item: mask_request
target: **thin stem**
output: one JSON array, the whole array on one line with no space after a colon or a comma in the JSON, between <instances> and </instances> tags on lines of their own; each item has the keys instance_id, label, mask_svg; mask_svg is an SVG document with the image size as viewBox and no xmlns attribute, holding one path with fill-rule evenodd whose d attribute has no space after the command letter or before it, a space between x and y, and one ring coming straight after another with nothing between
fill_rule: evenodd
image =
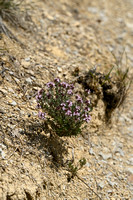
<instances>
[{"instance_id":1,"label":"thin stem","mask_svg":"<svg viewBox=\"0 0 133 200\"><path fill-rule=\"evenodd\" d=\"M75 175L76 177L88 187L100 200L102 200L102 199L90 186L81 178L76 174Z\"/></svg>"}]
</instances>

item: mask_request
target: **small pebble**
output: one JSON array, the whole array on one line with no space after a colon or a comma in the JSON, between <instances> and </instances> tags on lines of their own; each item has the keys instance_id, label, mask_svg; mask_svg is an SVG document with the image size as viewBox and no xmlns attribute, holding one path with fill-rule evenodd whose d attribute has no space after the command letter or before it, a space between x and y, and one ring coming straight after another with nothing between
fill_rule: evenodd
<instances>
[{"instance_id":1,"label":"small pebble","mask_svg":"<svg viewBox=\"0 0 133 200\"><path fill-rule=\"evenodd\" d=\"M88 166L86 167L90 168L90 164L87 162L85 166Z\"/></svg>"},{"instance_id":2,"label":"small pebble","mask_svg":"<svg viewBox=\"0 0 133 200\"><path fill-rule=\"evenodd\" d=\"M32 82L33 82L31 78L26 78L26 82L32 84Z\"/></svg>"},{"instance_id":3,"label":"small pebble","mask_svg":"<svg viewBox=\"0 0 133 200\"><path fill-rule=\"evenodd\" d=\"M118 153L122 156L124 156L124 153L121 148L117 147L119 148L114 149L113 153Z\"/></svg>"},{"instance_id":4,"label":"small pebble","mask_svg":"<svg viewBox=\"0 0 133 200\"><path fill-rule=\"evenodd\" d=\"M60 72L61 74L62 71L61 67L57 67L58 72Z\"/></svg>"},{"instance_id":5,"label":"small pebble","mask_svg":"<svg viewBox=\"0 0 133 200\"><path fill-rule=\"evenodd\" d=\"M12 93L14 93L14 90L12 88L8 88L8 91Z\"/></svg>"},{"instance_id":6,"label":"small pebble","mask_svg":"<svg viewBox=\"0 0 133 200\"><path fill-rule=\"evenodd\" d=\"M96 7L88 7L88 11L94 14L98 13L99 9Z\"/></svg>"},{"instance_id":7,"label":"small pebble","mask_svg":"<svg viewBox=\"0 0 133 200\"><path fill-rule=\"evenodd\" d=\"M131 165L133 166L133 157L132 157L128 160L130 164Z\"/></svg>"},{"instance_id":8,"label":"small pebble","mask_svg":"<svg viewBox=\"0 0 133 200\"><path fill-rule=\"evenodd\" d=\"M0 153L2 157L2 159L5 159L5 153L2 149L1 147L0 149Z\"/></svg>"},{"instance_id":9,"label":"small pebble","mask_svg":"<svg viewBox=\"0 0 133 200\"><path fill-rule=\"evenodd\" d=\"M125 169L126 172L132 174L133 174L133 167L129 167Z\"/></svg>"},{"instance_id":10,"label":"small pebble","mask_svg":"<svg viewBox=\"0 0 133 200\"><path fill-rule=\"evenodd\" d=\"M95 153L92 148L90 148L89 153L91 155L95 155Z\"/></svg>"},{"instance_id":11,"label":"small pebble","mask_svg":"<svg viewBox=\"0 0 133 200\"><path fill-rule=\"evenodd\" d=\"M108 159L112 158L112 154L110 153L106 153L100 152L99 154L104 160L108 160Z\"/></svg>"},{"instance_id":12,"label":"small pebble","mask_svg":"<svg viewBox=\"0 0 133 200\"><path fill-rule=\"evenodd\" d=\"M109 185L113 187L118 185L118 183L108 180Z\"/></svg>"},{"instance_id":13,"label":"small pebble","mask_svg":"<svg viewBox=\"0 0 133 200\"><path fill-rule=\"evenodd\" d=\"M102 190L103 189L105 185L104 181L103 181L99 183L98 184L98 188L99 186Z\"/></svg>"},{"instance_id":14,"label":"small pebble","mask_svg":"<svg viewBox=\"0 0 133 200\"><path fill-rule=\"evenodd\" d=\"M25 58L25 61L29 62L30 61L30 57L26 57L28 58Z\"/></svg>"},{"instance_id":15,"label":"small pebble","mask_svg":"<svg viewBox=\"0 0 133 200\"><path fill-rule=\"evenodd\" d=\"M18 104L14 101L13 100L10 104L13 106L16 106Z\"/></svg>"}]
</instances>

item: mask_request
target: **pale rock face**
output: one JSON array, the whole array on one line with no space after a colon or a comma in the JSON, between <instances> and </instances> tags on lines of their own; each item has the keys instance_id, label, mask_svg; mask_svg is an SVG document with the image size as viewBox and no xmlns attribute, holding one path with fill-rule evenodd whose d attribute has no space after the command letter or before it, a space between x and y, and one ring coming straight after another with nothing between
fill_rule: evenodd
<instances>
[{"instance_id":1,"label":"pale rock face","mask_svg":"<svg viewBox=\"0 0 133 200\"><path fill-rule=\"evenodd\" d=\"M108 73L113 66L117 67L115 62L120 61L120 68L126 70L129 66L129 74L132 78L133 70L133 16L132 12L133 4L133 0L82 0L51 0L49 1L32 0L24 1L20 5L20 11L23 15L19 15L19 19L22 19L22 23L26 25L27 29L13 26L7 21L3 20L6 26L17 39L10 38L10 33L7 35L0 33L0 195L0 200L10 199L15 200L29 199L46 200L78 200L101 199L94 193L96 193L103 199L111 200L122 199L133 199L132 195L133 187L133 84L129 90L126 100L122 106L114 111L111 124L105 124L105 105L101 96L98 98L94 90L87 98L98 102L91 112L92 119L80 136L68 138L64 137L60 139L53 134L51 138L51 129L43 122L38 119L38 111L36 107L35 93L40 89L48 82L53 81L54 78L59 78L63 81L75 83L76 88L76 92L85 93L81 84L77 83L77 77L71 75L75 68L79 68L79 76L89 71L88 70L96 68L97 72ZM80 180L75 176L69 182L67 177L70 172L66 161L73 161L74 168L83 157L86 159L86 165L76 173L84 182ZM111 76L115 76L115 68L114 68ZM0 31L1 32L1 22L0 24ZM4 64L2 68L2 61ZM89 87L89 81L87 81Z\"/></svg>"}]
</instances>

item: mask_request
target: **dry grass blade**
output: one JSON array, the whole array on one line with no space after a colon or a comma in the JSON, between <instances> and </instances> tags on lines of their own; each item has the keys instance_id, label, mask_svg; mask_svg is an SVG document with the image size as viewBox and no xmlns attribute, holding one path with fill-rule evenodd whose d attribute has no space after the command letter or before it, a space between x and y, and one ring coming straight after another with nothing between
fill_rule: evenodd
<instances>
[{"instance_id":1,"label":"dry grass blade","mask_svg":"<svg viewBox=\"0 0 133 200\"><path fill-rule=\"evenodd\" d=\"M114 54L113 55L116 61L115 68L116 66L116 73L115 77L118 90L119 101L116 107L120 107L123 103L126 98L127 95L132 82L132 81L128 76L129 72L129 68L127 66L127 56L125 51L124 51L121 56L120 61L117 60ZM125 52L126 60L126 66L123 66L122 62L124 55ZM123 68L127 68L125 70L121 69Z\"/></svg>"},{"instance_id":2,"label":"dry grass blade","mask_svg":"<svg viewBox=\"0 0 133 200\"><path fill-rule=\"evenodd\" d=\"M3 33L8 37L15 40L15 41L20 42L18 40L14 35L7 27L3 22L3 21L0 15L0 33Z\"/></svg>"},{"instance_id":3,"label":"dry grass blade","mask_svg":"<svg viewBox=\"0 0 133 200\"><path fill-rule=\"evenodd\" d=\"M20 3L15 3L14 0L9 0L11 1L7 0L0 0L0 15L2 19L7 21L11 23L13 25L18 25L19 23L19 19L17 15L17 10L19 9L18 7Z\"/></svg>"},{"instance_id":4,"label":"dry grass blade","mask_svg":"<svg viewBox=\"0 0 133 200\"><path fill-rule=\"evenodd\" d=\"M102 200L102 199L90 186L81 178L76 174L76 177L88 187L100 200Z\"/></svg>"},{"instance_id":5,"label":"dry grass blade","mask_svg":"<svg viewBox=\"0 0 133 200\"><path fill-rule=\"evenodd\" d=\"M14 35L7 27L7 25L3 22L6 21L7 21L13 25L16 26L20 25L20 21L18 16L17 15L16 10L17 12L18 6L20 4L15 3L14 0L0 0L0 33L4 33L8 37L12 39L13 39L18 42L17 38Z\"/></svg>"},{"instance_id":6,"label":"dry grass blade","mask_svg":"<svg viewBox=\"0 0 133 200\"><path fill-rule=\"evenodd\" d=\"M31 25L27 25L25 22L26 17L29 17L30 20L28 21L32 22L31 18L28 15L26 11L25 12L21 11L20 6L23 1L23 0L19 1L21 0L16 1L14 0L0 0L0 33L3 33L8 37L12 39L13 39L19 43L23 46L23 44L16 38L12 32L8 27L8 23L7 25L5 22L9 23L13 26L15 27L19 27L25 30L30 29Z\"/></svg>"}]
</instances>

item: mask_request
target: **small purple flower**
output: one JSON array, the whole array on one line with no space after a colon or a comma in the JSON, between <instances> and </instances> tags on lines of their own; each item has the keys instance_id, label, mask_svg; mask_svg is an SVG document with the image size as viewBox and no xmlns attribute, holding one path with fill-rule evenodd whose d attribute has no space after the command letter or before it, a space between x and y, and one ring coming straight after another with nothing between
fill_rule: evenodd
<instances>
[{"instance_id":1,"label":"small purple flower","mask_svg":"<svg viewBox=\"0 0 133 200\"><path fill-rule=\"evenodd\" d=\"M49 82L45 85L49 88L53 88L55 85L55 83L51 82Z\"/></svg>"},{"instance_id":2,"label":"small purple flower","mask_svg":"<svg viewBox=\"0 0 133 200\"><path fill-rule=\"evenodd\" d=\"M76 112L74 112L73 115L74 117L76 114Z\"/></svg>"},{"instance_id":3,"label":"small purple flower","mask_svg":"<svg viewBox=\"0 0 133 200\"><path fill-rule=\"evenodd\" d=\"M75 96L77 100L81 98L79 95L77 95Z\"/></svg>"},{"instance_id":4,"label":"small purple flower","mask_svg":"<svg viewBox=\"0 0 133 200\"><path fill-rule=\"evenodd\" d=\"M89 122L91 118L90 119L90 114L88 117L85 113L85 117L86 118L82 119L88 123Z\"/></svg>"},{"instance_id":5,"label":"small purple flower","mask_svg":"<svg viewBox=\"0 0 133 200\"><path fill-rule=\"evenodd\" d=\"M69 107L70 107L74 104L70 101L69 100L65 101L67 102Z\"/></svg>"},{"instance_id":6,"label":"small purple flower","mask_svg":"<svg viewBox=\"0 0 133 200\"><path fill-rule=\"evenodd\" d=\"M80 110L80 106L76 106L76 111L79 111Z\"/></svg>"},{"instance_id":7,"label":"small purple flower","mask_svg":"<svg viewBox=\"0 0 133 200\"><path fill-rule=\"evenodd\" d=\"M74 90L72 89L74 89L74 85L72 84L69 85L70 89Z\"/></svg>"},{"instance_id":8,"label":"small purple flower","mask_svg":"<svg viewBox=\"0 0 133 200\"><path fill-rule=\"evenodd\" d=\"M76 99L78 103L83 103L83 101L81 97L80 97Z\"/></svg>"},{"instance_id":9,"label":"small purple flower","mask_svg":"<svg viewBox=\"0 0 133 200\"><path fill-rule=\"evenodd\" d=\"M36 95L36 100L38 103L39 100L38 95Z\"/></svg>"},{"instance_id":10,"label":"small purple flower","mask_svg":"<svg viewBox=\"0 0 133 200\"><path fill-rule=\"evenodd\" d=\"M73 116L80 116L80 113L76 112L75 113L74 111Z\"/></svg>"},{"instance_id":11,"label":"small purple flower","mask_svg":"<svg viewBox=\"0 0 133 200\"><path fill-rule=\"evenodd\" d=\"M43 95L39 94L37 95L36 96L36 100L37 102L43 97L41 96Z\"/></svg>"},{"instance_id":12,"label":"small purple flower","mask_svg":"<svg viewBox=\"0 0 133 200\"><path fill-rule=\"evenodd\" d=\"M65 103L61 103L60 105L61 107L65 107L67 105Z\"/></svg>"},{"instance_id":13,"label":"small purple flower","mask_svg":"<svg viewBox=\"0 0 133 200\"><path fill-rule=\"evenodd\" d=\"M45 119L45 113L42 113L42 119Z\"/></svg>"},{"instance_id":14,"label":"small purple flower","mask_svg":"<svg viewBox=\"0 0 133 200\"><path fill-rule=\"evenodd\" d=\"M80 116L80 112L79 114L77 111L76 116Z\"/></svg>"},{"instance_id":15,"label":"small purple flower","mask_svg":"<svg viewBox=\"0 0 133 200\"><path fill-rule=\"evenodd\" d=\"M76 98L77 102L83 103L83 102L82 98L78 95L76 95Z\"/></svg>"},{"instance_id":16,"label":"small purple flower","mask_svg":"<svg viewBox=\"0 0 133 200\"><path fill-rule=\"evenodd\" d=\"M86 118L89 116L86 114L86 113L82 116Z\"/></svg>"},{"instance_id":17,"label":"small purple flower","mask_svg":"<svg viewBox=\"0 0 133 200\"><path fill-rule=\"evenodd\" d=\"M67 109L63 106L62 109L64 111Z\"/></svg>"},{"instance_id":18,"label":"small purple flower","mask_svg":"<svg viewBox=\"0 0 133 200\"><path fill-rule=\"evenodd\" d=\"M86 100L85 103L87 106L90 105L90 100Z\"/></svg>"},{"instance_id":19,"label":"small purple flower","mask_svg":"<svg viewBox=\"0 0 133 200\"><path fill-rule=\"evenodd\" d=\"M39 111L38 116L39 118L44 119L45 119L45 117L46 113L42 113L44 112Z\"/></svg>"},{"instance_id":20,"label":"small purple flower","mask_svg":"<svg viewBox=\"0 0 133 200\"><path fill-rule=\"evenodd\" d=\"M67 94L72 95L73 94L72 89L69 89L67 92Z\"/></svg>"},{"instance_id":21,"label":"small purple flower","mask_svg":"<svg viewBox=\"0 0 133 200\"><path fill-rule=\"evenodd\" d=\"M63 111L67 110L66 109L66 104L65 103L61 103L60 106L61 106Z\"/></svg>"},{"instance_id":22,"label":"small purple flower","mask_svg":"<svg viewBox=\"0 0 133 200\"><path fill-rule=\"evenodd\" d=\"M42 95L42 94L44 91L44 89L40 89L39 91L38 89L38 95Z\"/></svg>"},{"instance_id":23,"label":"small purple flower","mask_svg":"<svg viewBox=\"0 0 133 200\"><path fill-rule=\"evenodd\" d=\"M41 118L41 116L42 112L40 110L38 113L38 117Z\"/></svg>"},{"instance_id":24,"label":"small purple flower","mask_svg":"<svg viewBox=\"0 0 133 200\"><path fill-rule=\"evenodd\" d=\"M72 116L72 112L69 110L66 111L68 112L64 113L69 116Z\"/></svg>"},{"instance_id":25,"label":"small purple flower","mask_svg":"<svg viewBox=\"0 0 133 200\"><path fill-rule=\"evenodd\" d=\"M51 97L51 94L49 92L46 94L48 99L52 98Z\"/></svg>"},{"instance_id":26,"label":"small purple flower","mask_svg":"<svg viewBox=\"0 0 133 200\"><path fill-rule=\"evenodd\" d=\"M67 105L70 107L74 104L70 101L71 102Z\"/></svg>"},{"instance_id":27,"label":"small purple flower","mask_svg":"<svg viewBox=\"0 0 133 200\"><path fill-rule=\"evenodd\" d=\"M85 107L85 111L90 111L91 110L90 107Z\"/></svg>"},{"instance_id":28,"label":"small purple flower","mask_svg":"<svg viewBox=\"0 0 133 200\"><path fill-rule=\"evenodd\" d=\"M54 81L54 82L59 83L60 81L60 79L59 78L55 78Z\"/></svg>"},{"instance_id":29,"label":"small purple flower","mask_svg":"<svg viewBox=\"0 0 133 200\"><path fill-rule=\"evenodd\" d=\"M62 87L67 88L68 88L69 84L65 82L62 82L61 85Z\"/></svg>"},{"instance_id":30,"label":"small purple flower","mask_svg":"<svg viewBox=\"0 0 133 200\"><path fill-rule=\"evenodd\" d=\"M42 108L40 107L42 106L38 103L36 107L38 109Z\"/></svg>"},{"instance_id":31,"label":"small purple flower","mask_svg":"<svg viewBox=\"0 0 133 200\"><path fill-rule=\"evenodd\" d=\"M39 96L38 94L38 98L41 99L42 97L41 93Z\"/></svg>"}]
</instances>

